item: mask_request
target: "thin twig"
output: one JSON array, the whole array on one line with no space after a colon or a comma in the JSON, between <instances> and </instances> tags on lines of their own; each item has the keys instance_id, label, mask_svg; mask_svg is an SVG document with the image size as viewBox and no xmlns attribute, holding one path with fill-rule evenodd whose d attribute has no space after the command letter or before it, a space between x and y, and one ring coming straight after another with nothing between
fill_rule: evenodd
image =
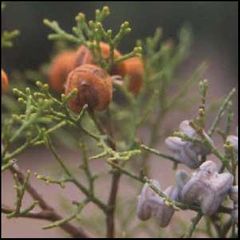
<instances>
[{"instance_id":1,"label":"thin twig","mask_svg":"<svg viewBox=\"0 0 240 240\"><path fill-rule=\"evenodd\" d=\"M101 209L105 212L108 207L101 201L92 194L91 191L90 191L78 181L78 180L71 172L65 164L64 162L58 154L55 149L53 145L49 139L48 145L49 143L49 148L53 154L56 160L58 161L62 168L68 176L70 178L69 182L70 181L82 191L87 197Z\"/></svg>"},{"instance_id":2,"label":"thin twig","mask_svg":"<svg viewBox=\"0 0 240 240\"><path fill-rule=\"evenodd\" d=\"M141 144L140 147L144 150L154 154L161 157L165 158L174 162L175 163L179 163L179 161L173 157L169 155L165 154L164 154L160 152L155 149L149 147L143 144Z\"/></svg>"},{"instance_id":3,"label":"thin twig","mask_svg":"<svg viewBox=\"0 0 240 240\"><path fill-rule=\"evenodd\" d=\"M231 99L235 93L236 91L236 90L234 87L231 91L223 101L221 106L220 107L218 112L210 128L209 129L208 134L210 138L213 134L215 130L218 125L218 124L222 117L224 112L226 109L228 105L228 103Z\"/></svg>"},{"instance_id":4,"label":"thin twig","mask_svg":"<svg viewBox=\"0 0 240 240\"><path fill-rule=\"evenodd\" d=\"M44 219L52 222L59 221L63 219L61 215L59 215L53 207L51 207L35 189L28 181L26 184L26 189L33 199L37 201L39 206L42 210L41 212L37 213L27 213L23 215L20 214L19 217L26 217L38 219ZM86 234L84 230L80 228L77 228L73 225L67 222L59 226L61 228L72 236L73 237L86 238L90 237ZM21 184L24 184L25 178L25 176L21 171L20 169L16 164L10 168L10 171L17 176L18 180ZM5 213L11 213L15 210L9 209L11 208L2 207L2 211Z\"/></svg>"},{"instance_id":5,"label":"thin twig","mask_svg":"<svg viewBox=\"0 0 240 240\"><path fill-rule=\"evenodd\" d=\"M191 225L184 236L182 237L185 238L191 238L193 233L195 230L197 225L200 221L203 215L201 212L197 214L195 218L192 219L192 223Z\"/></svg>"}]
</instances>

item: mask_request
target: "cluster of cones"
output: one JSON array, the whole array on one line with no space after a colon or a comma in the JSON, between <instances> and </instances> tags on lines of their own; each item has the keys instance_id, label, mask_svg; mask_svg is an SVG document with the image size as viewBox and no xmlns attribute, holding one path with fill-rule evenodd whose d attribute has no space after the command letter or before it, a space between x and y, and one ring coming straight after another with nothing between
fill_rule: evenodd
<instances>
[{"instance_id":1,"label":"cluster of cones","mask_svg":"<svg viewBox=\"0 0 240 240\"><path fill-rule=\"evenodd\" d=\"M111 70L107 72L99 66L97 64L90 50L82 44L77 51L69 50L64 51L54 58L49 69L49 83L51 88L57 92L68 94L75 88L78 90L77 96L73 98L69 101L69 107L75 112L80 112L83 106L86 104L94 110L103 111L111 101L112 97L112 84L113 80L112 76L117 75L123 79L128 76L129 81L128 90L136 96L139 92L143 84L144 66L141 58L137 57L133 57L114 65ZM110 57L110 46L104 42L100 42L101 56L105 60ZM116 49L114 51L114 58L117 59L123 55Z\"/></svg>"}]
</instances>

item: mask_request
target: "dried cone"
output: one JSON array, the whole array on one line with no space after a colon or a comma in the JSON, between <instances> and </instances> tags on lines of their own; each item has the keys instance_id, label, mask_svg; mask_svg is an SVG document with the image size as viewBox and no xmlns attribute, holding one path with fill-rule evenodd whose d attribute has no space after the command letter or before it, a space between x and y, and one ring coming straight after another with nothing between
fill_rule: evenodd
<instances>
[{"instance_id":1,"label":"dried cone","mask_svg":"<svg viewBox=\"0 0 240 240\"><path fill-rule=\"evenodd\" d=\"M73 70L68 76L65 93L66 95L70 93L73 89L77 88L78 92L76 96L69 100L69 108L74 112L79 113L86 103L90 109L100 111L105 110L109 104L112 98L112 80L106 71L96 65L86 64L83 65L78 67Z\"/></svg>"},{"instance_id":2,"label":"dried cone","mask_svg":"<svg viewBox=\"0 0 240 240\"><path fill-rule=\"evenodd\" d=\"M49 83L52 89L60 93L64 92L65 88L65 83L68 75L74 68L75 61L76 57L76 53L77 52L68 50L69 51L65 51L56 56L51 65L49 71Z\"/></svg>"},{"instance_id":3,"label":"dried cone","mask_svg":"<svg viewBox=\"0 0 240 240\"><path fill-rule=\"evenodd\" d=\"M1 77L2 81L1 79L2 83L2 92L7 92L8 88L8 77L4 70L2 68L1 73Z\"/></svg>"},{"instance_id":4,"label":"dried cone","mask_svg":"<svg viewBox=\"0 0 240 240\"><path fill-rule=\"evenodd\" d=\"M139 93L143 84L144 69L144 65L142 59L138 57L135 57L128 59L121 63L117 68L116 73L124 77L127 76L129 77L129 85L128 87L129 91L136 95Z\"/></svg>"},{"instance_id":5,"label":"dried cone","mask_svg":"<svg viewBox=\"0 0 240 240\"><path fill-rule=\"evenodd\" d=\"M119 75L123 77L128 76L130 79L129 84L129 88L128 86L129 91L136 95L139 93L143 84L144 66L141 58L135 57L126 60L120 64L115 66L114 65L110 74ZM75 67L80 66L84 64L96 64L90 50L85 46L81 45L78 50L76 59L75 63ZM110 57L110 48L109 44L100 41L100 45L102 56L105 60L106 59ZM115 59L120 57L123 55L116 49L114 49L114 57Z\"/></svg>"}]
</instances>

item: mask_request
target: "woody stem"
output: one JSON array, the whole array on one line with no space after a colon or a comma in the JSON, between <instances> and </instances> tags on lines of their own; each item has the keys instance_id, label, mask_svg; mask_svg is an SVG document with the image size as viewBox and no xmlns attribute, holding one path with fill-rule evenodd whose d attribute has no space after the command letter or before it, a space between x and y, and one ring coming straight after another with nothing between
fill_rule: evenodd
<instances>
[{"instance_id":1,"label":"woody stem","mask_svg":"<svg viewBox=\"0 0 240 240\"><path fill-rule=\"evenodd\" d=\"M107 229L106 236L109 238L113 238L115 235L115 225L114 220L116 205L116 200L121 174L118 170L114 170L112 177L112 181L111 186L110 193L108 201L109 211L108 209L106 219Z\"/></svg>"},{"instance_id":2,"label":"woody stem","mask_svg":"<svg viewBox=\"0 0 240 240\"><path fill-rule=\"evenodd\" d=\"M116 201L118 190L121 175L121 171L119 171L119 169L113 167L112 170L112 175L111 186L107 205L108 207L106 210L106 237L111 238L115 237L115 221L114 223L115 217ZM107 145L110 147L114 150L116 150L116 145L113 139L112 133L111 131L107 134L106 135L106 130L102 127L100 122L97 119L94 113L95 112L90 112L90 115L96 126L101 134L109 136L108 137ZM115 161L116 165L119 162Z\"/></svg>"}]
</instances>

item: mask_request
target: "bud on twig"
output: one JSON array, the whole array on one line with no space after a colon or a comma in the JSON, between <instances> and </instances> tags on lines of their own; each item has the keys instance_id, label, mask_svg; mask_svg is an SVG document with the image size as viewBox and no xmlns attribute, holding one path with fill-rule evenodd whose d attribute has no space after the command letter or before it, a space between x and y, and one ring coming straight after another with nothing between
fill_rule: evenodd
<instances>
[{"instance_id":1,"label":"bud on twig","mask_svg":"<svg viewBox=\"0 0 240 240\"><path fill-rule=\"evenodd\" d=\"M147 220L152 217L154 217L157 221L159 223L160 227L166 227L169 223L174 213L174 208L170 206L167 205L166 201L165 201L156 193L151 189L147 183L145 183L145 184L138 199L137 211L137 215L142 221ZM173 200L176 200L178 197L178 189L172 186L169 186L163 193L168 197ZM152 180L152 182L157 188L161 188L159 184L156 180Z\"/></svg>"},{"instance_id":2,"label":"bud on twig","mask_svg":"<svg viewBox=\"0 0 240 240\"><path fill-rule=\"evenodd\" d=\"M182 193L183 201L187 203L191 204L195 203L200 205L202 212L207 215L212 215L215 213L225 197L228 193L233 183L233 176L229 173L223 173L219 174L217 171L217 167L215 163L211 161L205 161L200 167L197 171L186 184L183 188Z\"/></svg>"}]
</instances>

